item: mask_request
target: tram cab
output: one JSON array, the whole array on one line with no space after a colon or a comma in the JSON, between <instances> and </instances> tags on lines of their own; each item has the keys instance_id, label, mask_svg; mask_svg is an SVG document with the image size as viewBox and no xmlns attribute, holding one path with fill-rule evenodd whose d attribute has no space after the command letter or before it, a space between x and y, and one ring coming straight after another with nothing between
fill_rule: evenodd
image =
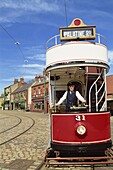
<instances>
[{"instance_id":1,"label":"tram cab","mask_svg":"<svg viewBox=\"0 0 113 170\"><path fill-rule=\"evenodd\" d=\"M107 109L107 103L106 80L106 75L109 70L108 62L107 49L104 37L96 33L96 26L89 26L85 25L81 19L77 18L72 21L71 25L67 28L60 28L60 34L53 37L47 42L46 63L46 69L49 79L49 93L50 115L50 147L54 153L56 150L60 156L68 155L69 156L83 155L84 156L105 155L106 149L111 147L112 143L111 139L110 126L110 114ZM86 101L85 105L78 100L77 101L77 106L72 106L69 112L66 112L66 100L60 106L56 106L56 104L63 95L68 89L67 84L71 81L75 83L76 89L83 96Z\"/></svg>"}]
</instances>

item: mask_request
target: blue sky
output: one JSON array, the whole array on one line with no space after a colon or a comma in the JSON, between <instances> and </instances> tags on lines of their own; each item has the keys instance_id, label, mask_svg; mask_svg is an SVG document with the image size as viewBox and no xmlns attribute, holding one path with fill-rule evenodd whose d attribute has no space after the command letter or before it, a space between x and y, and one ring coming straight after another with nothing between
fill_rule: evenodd
<instances>
[{"instance_id":1,"label":"blue sky","mask_svg":"<svg viewBox=\"0 0 113 170\"><path fill-rule=\"evenodd\" d=\"M81 18L85 24L90 25L96 25L97 32L105 36L107 40L108 54L110 69L108 75L113 73L113 0L81 0L17 0L0 0L0 61L0 94L3 93L3 88L13 84L14 78L19 78L23 76L26 82L34 78L36 74L41 75L44 68L46 64L45 58L46 54L46 41L53 36L59 33L59 27L66 27L65 3L66 4L67 18L67 22L69 26L74 18ZM21 44L15 44L15 42L19 42Z\"/></svg>"}]
</instances>

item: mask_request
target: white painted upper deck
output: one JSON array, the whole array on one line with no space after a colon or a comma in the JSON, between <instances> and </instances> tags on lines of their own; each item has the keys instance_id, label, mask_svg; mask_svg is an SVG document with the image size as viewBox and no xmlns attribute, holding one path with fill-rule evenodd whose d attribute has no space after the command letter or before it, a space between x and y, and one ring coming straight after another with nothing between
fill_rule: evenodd
<instances>
[{"instance_id":1,"label":"white painted upper deck","mask_svg":"<svg viewBox=\"0 0 113 170\"><path fill-rule=\"evenodd\" d=\"M91 32L89 31L89 27L84 24L82 20L78 19L74 19L76 20L73 20L71 25L63 30L60 29L60 35L57 35L51 38L47 41L46 48L47 49L46 54L46 67L47 71L53 69L59 68L66 67L81 65L87 66L89 65L93 66L95 63L95 65L104 67L107 69L109 68L108 63L108 57L106 43L105 37L99 34L96 34L95 31L91 31L95 33L95 37L94 38L89 40L89 37L87 40L86 33ZM75 32L77 36L77 34L83 33L82 37L79 37L75 36ZM74 25L77 20L77 23L79 20L80 24L78 25ZM86 30L82 30L84 27L84 25L86 29L87 27L87 32ZM71 40L69 40L69 36L70 36ZM86 40L85 38L86 36Z\"/></svg>"}]
</instances>

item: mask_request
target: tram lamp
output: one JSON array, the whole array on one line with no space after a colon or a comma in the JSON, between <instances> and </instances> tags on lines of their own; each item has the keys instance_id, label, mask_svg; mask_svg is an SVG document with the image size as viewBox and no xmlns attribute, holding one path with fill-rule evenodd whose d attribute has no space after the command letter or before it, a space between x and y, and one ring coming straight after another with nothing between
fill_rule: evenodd
<instances>
[{"instance_id":1,"label":"tram lamp","mask_svg":"<svg viewBox=\"0 0 113 170\"><path fill-rule=\"evenodd\" d=\"M76 130L79 135L84 135L86 132L86 130L85 126L81 125L79 125Z\"/></svg>"}]
</instances>

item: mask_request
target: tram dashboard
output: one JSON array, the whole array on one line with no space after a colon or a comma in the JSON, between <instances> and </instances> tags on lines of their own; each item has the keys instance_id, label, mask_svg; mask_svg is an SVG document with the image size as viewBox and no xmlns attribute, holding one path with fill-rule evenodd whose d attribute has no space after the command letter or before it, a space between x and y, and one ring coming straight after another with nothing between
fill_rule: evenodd
<instances>
[{"instance_id":1,"label":"tram dashboard","mask_svg":"<svg viewBox=\"0 0 113 170\"><path fill-rule=\"evenodd\" d=\"M55 112L59 113L69 113L70 112L79 113L82 112L80 113L84 112L82 113L89 111L87 109L89 108L86 106L74 106L70 107L70 111L68 112L66 110L66 106L65 105L61 105L59 106L55 107L57 108L52 108L52 113L57 113Z\"/></svg>"}]
</instances>

